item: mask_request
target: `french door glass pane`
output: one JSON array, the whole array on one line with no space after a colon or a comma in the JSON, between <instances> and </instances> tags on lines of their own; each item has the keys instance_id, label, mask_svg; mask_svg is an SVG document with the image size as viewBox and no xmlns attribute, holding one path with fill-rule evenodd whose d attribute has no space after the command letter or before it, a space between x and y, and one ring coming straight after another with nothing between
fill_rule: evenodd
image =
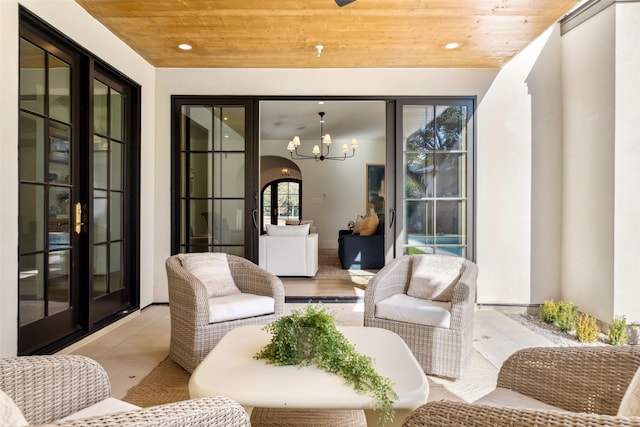
<instances>
[{"instance_id":1,"label":"french door glass pane","mask_svg":"<svg viewBox=\"0 0 640 427\"><path fill-rule=\"evenodd\" d=\"M123 190L123 144L118 142L113 141L111 145L110 173L111 181L111 190Z\"/></svg>"},{"instance_id":2,"label":"french door glass pane","mask_svg":"<svg viewBox=\"0 0 640 427\"><path fill-rule=\"evenodd\" d=\"M122 94L112 88L110 90L110 135L113 140L122 141L123 139L123 122L124 98Z\"/></svg>"},{"instance_id":3,"label":"french door glass pane","mask_svg":"<svg viewBox=\"0 0 640 427\"><path fill-rule=\"evenodd\" d=\"M102 189L107 189L108 175L108 155L109 143L107 138L96 136L94 136L93 153L93 166L94 174L93 183L94 187Z\"/></svg>"},{"instance_id":4,"label":"french door glass pane","mask_svg":"<svg viewBox=\"0 0 640 427\"><path fill-rule=\"evenodd\" d=\"M44 256L41 252L40 254L24 255L19 257L19 300L20 302L19 319L20 327L45 317L45 295L44 282L45 278L44 261Z\"/></svg>"},{"instance_id":5,"label":"french door glass pane","mask_svg":"<svg viewBox=\"0 0 640 427\"><path fill-rule=\"evenodd\" d=\"M108 127L108 99L109 87L98 80L94 80L93 98L94 108L93 121L94 133L107 136Z\"/></svg>"},{"instance_id":6,"label":"french door glass pane","mask_svg":"<svg viewBox=\"0 0 640 427\"><path fill-rule=\"evenodd\" d=\"M50 54L48 67L50 92L49 90L49 113L50 117L64 122L70 122L71 110L71 91L70 87L71 67L65 62Z\"/></svg>"},{"instance_id":7,"label":"french door glass pane","mask_svg":"<svg viewBox=\"0 0 640 427\"><path fill-rule=\"evenodd\" d=\"M20 210L19 225L19 242L20 252L25 253L39 251L43 251L45 246L45 207L44 186L40 185L26 184L20 184L19 199Z\"/></svg>"},{"instance_id":8,"label":"french door glass pane","mask_svg":"<svg viewBox=\"0 0 640 427\"><path fill-rule=\"evenodd\" d=\"M101 190L94 190L93 197L93 239L94 243L103 243L107 241L107 215L108 203L107 198L108 192Z\"/></svg>"},{"instance_id":9,"label":"french door glass pane","mask_svg":"<svg viewBox=\"0 0 640 427\"><path fill-rule=\"evenodd\" d=\"M19 131L20 135L19 146L19 168L20 180L24 181L39 182L44 182L44 175L45 171L44 167L45 149L44 143L45 139L45 122L43 118L24 112L20 112L19 121Z\"/></svg>"},{"instance_id":10,"label":"french door glass pane","mask_svg":"<svg viewBox=\"0 0 640 427\"><path fill-rule=\"evenodd\" d=\"M213 171L212 164L212 158L210 153L192 153L188 156L191 174L190 184L191 192L191 197L202 197L209 198L213 196L213 192L212 185L213 185L211 173Z\"/></svg>"},{"instance_id":11,"label":"french door glass pane","mask_svg":"<svg viewBox=\"0 0 640 427\"><path fill-rule=\"evenodd\" d=\"M109 283L110 289L112 292L123 288L124 286L122 279L123 275L122 267L123 263L122 257L123 253L122 248L122 242L116 242L111 244L110 259L110 272L109 276L110 278Z\"/></svg>"},{"instance_id":12,"label":"french door glass pane","mask_svg":"<svg viewBox=\"0 0 640 427\"><path fill-rule=\"evenodd\" d=\"M99 245L94 245L93 250L93 297L96 298L107 294L108 290L107 263L107 246L103 244Z\"/></svg>"},{"instance_id":13,"label":"french door glass pane","mask_svg":"<svg viewBox=\"0 0 640 427\"><path fill-rule=\"evenodd\" d=\"M44 102L45 98L46 54L44 50L21 38L20 43L20 108L33 112L41 114L45 114L45 106Z\"/></svg>"},{"instance_id":14,"label":"french door glass pane","mask_svg":"<svg viewBox=\"0 0 640 427\"><path fill-rule=\"evenodd\" d=\"M69 184L71 181L71 163L70 152L71 130L70 126L52 121L50 121L49 130L49 169L48 180L52 183L62 183Z\"/></svg>"},{"instance_id":15,"label":"french door glass pane","mask_svg":"<svg viewBox=\"0 0 640 427\"><path fill-rule=\"evenodd\" d=\"M109 236L111 241L118 240L122 239L123 235L123 194L118 192L111 192L110 199L111 197L110 208L110 225Z\"/></svg>"},{"instance_id":16,"label":"french door glass pane","mask_svg":"<svg viewBox=\"0 0 640 427\"><path fill-rule=\"evenodd\" d=\"M214 169L216 172L214 179L215 184L214 197L231 198L244 198L244 191L245 153L231 153L225 152L223 153L214 153Z\"/></svg>"},{"instance_id":17,"label":"french door glass pane","mask_svg":"<svg viewBox=\"0 0 640 427\"><path fill-rule=\"evenodd\" d=\"M49 278L48 301L48 314L51 315L65 310L69 308L70 304L71 277L70 276L70 250L61 250L59 251L51 251L49 254Z\"/></svg>"}]
</instances>

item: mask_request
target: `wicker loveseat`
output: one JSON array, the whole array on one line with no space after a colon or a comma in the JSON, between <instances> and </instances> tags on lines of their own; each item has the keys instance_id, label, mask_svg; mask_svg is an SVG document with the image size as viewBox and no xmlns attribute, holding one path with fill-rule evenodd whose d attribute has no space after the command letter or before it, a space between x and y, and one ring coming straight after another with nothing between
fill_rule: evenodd
<instances>
[{"instance_id":1,"label":"wicker loveseat","mask_svg":"<svg viewBox=\"0 0 640 427\"><path fill-rule=\"evenodd\" d=\"M195 368L225 334L238 326L269 324L284 313L284 288L280 279L246 259L241 257L227 254L226 257L233 281L241 293L271 297L274 301L273 312L249 317L243 317L222 321L210 321L215 310L204 284L181 264L180 257L195 256L199 254L180 254L169 257L165 263L168 279L169 305L171 320L170 358L182 366L187 372L192 372Z\"/></svg>"},{"instance_id":2,"label":"wicker loveseat","mask_svg":"<svg viewBox=\"0 0 640 427\"><path fill-rule=\"evenodd\" d=\"M636 346L580 346L570 347L530 348L518 351L505 361L499 373L496 390L502 389L500 402L489 405L485 397L473 403L466 403L442 401L425 404L404 422L403 427L440 426L509 426L515 427L548 426L631 426L640 427L640 416L617 416L623 398L640 366L640 348ZM534 399L544 405L550 405L559 409L535 409L531 402L527 402L527 407L513 404L513 400L505 398L508 392L516 392L528 399Z\"/></svg>"},{"instance_id":3,"label":"wicker loveseat","mask_svg":"<svg viewBox=\"0 0 640 427\"><path fill-rule=\"evenodd\" d=\"M17 406L29 425L43 424L61 426L124 426L149 427L213 426L250 427L249 417L241 406L236 402L224 397L201 398L147 408L129 409L122 412L107 413L93 405L103 409L107 408L132 407L131 405L110 397L110 384L106 372L98 363L84 356L65 355L31 356L8 358L0 358L0 389L10 397ZM90 407L92 414L103 414L63 421L61 419L82 411Z\"/></svg>"},{"instance_id":4,"label":"wicker loveseat","mask_svg":"<svg viewBox=\"0 0 640 427\"><path fill-rule=\"evenodd\" d=\"M403 338L424 370L426 374L452 378L459 378L470 355L472 346L477 274L478 270L475 263L460 258L437 255L407 255L395 259L378 272L369 282L365 291L364 312L364 326L384 328L393 331ZM447 318L446 325L438 324L423 324L381 317L381 305L393 297L407 294L412 274L413 263L418 262L419 257L434 257L434 259L449 260L459 266L459 277L455 282L449 303L435 303L431 307L429 301L424 300L424 306L414 307L415 311L424 313L442 309L446 311L443 316Z\"/></svg>"}]
</instances>

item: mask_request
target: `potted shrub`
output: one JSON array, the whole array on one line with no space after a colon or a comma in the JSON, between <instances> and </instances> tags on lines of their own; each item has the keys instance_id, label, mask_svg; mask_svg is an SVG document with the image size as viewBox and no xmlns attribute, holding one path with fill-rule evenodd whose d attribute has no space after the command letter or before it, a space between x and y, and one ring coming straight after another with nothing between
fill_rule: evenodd
<instances>
[{"instance_id":1,"label":"potted shrub","mask_svg":"<svg viewBox=\"0 0 640 427\"><path fill-rule=\"evenodd\" d=\"M627 344L633 345L637 345L640 344L640 322L631 322L627 327Z\"/></svg>"}]
</instances>

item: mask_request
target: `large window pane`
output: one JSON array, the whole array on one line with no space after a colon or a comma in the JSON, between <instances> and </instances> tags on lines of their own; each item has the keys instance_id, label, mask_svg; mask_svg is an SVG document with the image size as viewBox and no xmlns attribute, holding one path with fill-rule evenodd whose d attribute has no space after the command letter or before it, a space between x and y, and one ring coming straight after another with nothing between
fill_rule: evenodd
<instances>
[{"instance_id":1,"label":"large window pane","mask_svg":"<svg viewBox=\"0 0 640 427\"><path fill-rule=\"evenodd\" d=\"M245 147L245 112L244 107L214 107L214 132L213 136L214 150L219 151L244 151Z\"/></svg>"}]
</instances>

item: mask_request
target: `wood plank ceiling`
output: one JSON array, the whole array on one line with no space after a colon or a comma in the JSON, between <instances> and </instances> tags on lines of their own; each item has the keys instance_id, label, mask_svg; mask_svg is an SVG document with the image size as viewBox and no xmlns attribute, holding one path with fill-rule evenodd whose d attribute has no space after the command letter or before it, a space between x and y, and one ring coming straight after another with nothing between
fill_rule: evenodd
<instances>
[{"instance_id":1,"label":"wood plank ceiling","mask_svg":"<svg viewBox=\"0 0 640 427\"><path fill-rule=\"evenodd\" d=\"M577 4L579 0L359 0L340 8L333 0L75 0L90 14L156 67L267 68L438 68L446 67L499 68ZM193 46L192 51L182 51L177 47L182 42ZM445 45L454 42L460 44L457 49L445 49ZM324 46L318 58L316 47L319 43Z\"/></svg>"}]
</instances>

